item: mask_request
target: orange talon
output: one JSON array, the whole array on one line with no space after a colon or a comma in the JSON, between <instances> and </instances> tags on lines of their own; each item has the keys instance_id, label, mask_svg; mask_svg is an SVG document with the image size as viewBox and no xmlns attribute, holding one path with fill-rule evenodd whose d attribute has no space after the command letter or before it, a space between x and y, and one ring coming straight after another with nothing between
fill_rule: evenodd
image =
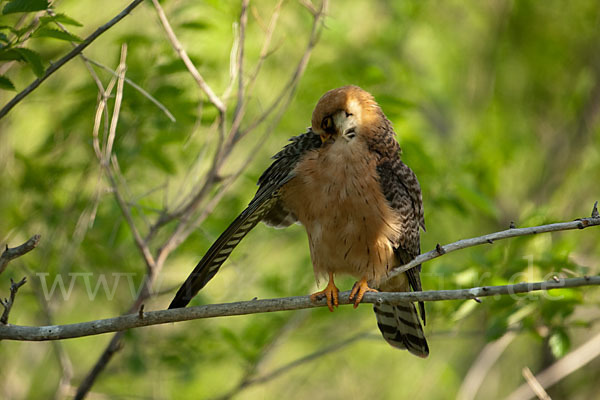
<instances>
[{"instance_id":1,"label":"orange talon","mask_svg":"<svg viewBox=\"0 0 600 400\"><path fill-rule=\"evenodd\" d=\"M323 298L326 297L327 301L327 305L330 311L333 312L333 306L338 307L339 303L338 299L339 289L335 286L332 271L329 274L329 281L325 289L317 292L310 295L310 299L314 302Z\"/></svg>"},{"instance_id":2,"label":"orange talon","mask_svg":"<svg viewBox=\"0 0 600 400\"><path fill-rule=\"evenodd\" d=\"M352 300L356 296L354 303L354 308L357 308L363 297L366 292L378 292L378 290L373 289L368 286L367 281L365 277L364 277L357 281L354 285L349 296L349 300Z\"/></svg>"}]
</instances>

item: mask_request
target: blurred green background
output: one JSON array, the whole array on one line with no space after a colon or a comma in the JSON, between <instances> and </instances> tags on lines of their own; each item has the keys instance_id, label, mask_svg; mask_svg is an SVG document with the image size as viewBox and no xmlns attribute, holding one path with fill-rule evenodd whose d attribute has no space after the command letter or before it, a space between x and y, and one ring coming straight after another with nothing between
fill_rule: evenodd
<instances>
[{"instance_id":1,"label":"blurred green background","mask_svg":"<svg viewBox=\"0 0 600 400\"><path fill-rule=\"evenodd\" d=\"M274 115L239 141L219 173L226 186L217 180L191 219L202 218L198 228L171 253L153 287L155 296L145 302L146 311L165 308L179 285L213 241L253 196L257 179L289 137L304 132L316 102L326 90L353 83L372 93L396 129L405 161L416 173L422 185L427 232L422 235L422 249L508 228L512 220L519 228L589 216L594 201L600 198L600 8L595 0L563 1L331 1L311 60L280 120ZM583 289L469 301L427 303L430 356L425 361L389 347L379 335L370 306L341 307L332 314L322 309L201 320L132 330L125 335L124 344L93 387L89 398L150 399L190 398L289 399L504 398L524 383L522 368L538 373L599 333L598 290ZM129 310L146 268L91 146L99 90L81 59L73 59L0 120L0 245L16 246L35 233L43 235L38 249L12 262L0 278L0 296L8 297L9 279L29 276L29 283L21 289L9 321L14 324L64 324L116 316ZM83 54L116 70L123 42L127 45L127 77L145 89L175 115L175 123L132 86L125 84L114 148L124 178L118 182L142 236L165 208L172 210L202 182L220 138L214 124L217 114L170 45L149 0L93 43ZM585 230L518 238L450 254L423 265L423 287L428 291L597 274L600 251L597 227ZM278 231L259 225L236 249L223 268L192 305L307 294L316 289L305 235L301 225ZM70 398L111 338L109 334L54 343L1 342L0 397L8 399ZM232 46L239 31L240 1L169 1L161 2L177 36L208 83L220 97L230 84ZM19 91L72 47L51 20L30 24L47 14L43 11L0 15L0 73L3 77L0 106L15 95L6 79ZM247 108L241 127L247 128L266 110L289 80L308 43L313 19L306 2L283 1L268 53L256 82L246 94ZM87 2L64 0L53 2L53 10L81 23L60 19L71 34L84 38L123 9L127 1ZM277 1L250 1L245 37L244 84L250 82ZM590 399L600 391L600 361L595 359L547 390L552 398ZM164 225L149 244L153 254L176 227L177 220ZM231 126L237 95L237 81L223 98L228 106L226 126ZM249 165L236 180L228 180L252 154ZM46 293L62 278L66 292ZM33 50L38 55L15 56L15 47ZM114 76L95 68L105 87ZM353 284L349 277L338 282L345 291ZM39 33L27 38L25 27ZM114 91L107 108L112 112Z\"/></svg>"}]
</instances>

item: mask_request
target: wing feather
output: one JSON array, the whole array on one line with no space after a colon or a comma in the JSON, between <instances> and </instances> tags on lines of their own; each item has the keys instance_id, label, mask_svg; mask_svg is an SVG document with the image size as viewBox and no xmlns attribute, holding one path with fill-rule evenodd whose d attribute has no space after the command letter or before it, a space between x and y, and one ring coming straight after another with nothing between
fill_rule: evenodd
<instances>
[{"instance_id":1,"label":"wing feather","mask_svg":"<svg viewBox=\"0 0 600 400\"><path fill-rule=\"evenodd\" d=\"M420 228L425 228L421 189L415 174L408 166L401 161L397 154L395 157L387 157L378 164L377 169L383 192L390 206L397 211L402 221L402 232L395 246L395 252L401 263L406 264L420 254ZM420 277L421 265L406 272L410 287L415 291L422 291ZM424 304L419 301L419 311L424 324L426 320Z\"/></svg>"},{"instance_id":2,"label":"wing feather","mask_svg":"<svg viewBox=\"0 0 600 400\"><path fill-rule=\"evenodd\" d=\"M227 228L212 245L177 292L168 309L185 307L190 301L214 276L233 250L246 235L253 228L263 219L268 223L279 226L291 220L286 226L294 222L295 218L290 212L286 210L279 198L279 189L294 177L294 170L297 163L307 152L318 148L321 144L320 137L308 129L308 132L290 139L291 143L287 145L273 157L274 161L271 165L260 177L258 183L259 187L256 194L248 206ZM282 219L278 223L277 218Z\"/></svg>"}]
</instances>

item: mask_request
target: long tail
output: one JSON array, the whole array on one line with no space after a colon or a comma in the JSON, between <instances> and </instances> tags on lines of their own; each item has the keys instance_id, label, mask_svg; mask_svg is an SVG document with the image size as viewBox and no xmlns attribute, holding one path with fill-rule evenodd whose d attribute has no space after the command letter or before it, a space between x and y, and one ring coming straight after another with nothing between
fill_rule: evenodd
<instances>
[{"instance_id":1,"label":"long tail","mask_svg":"<svg viewBox=\"0 0 600 400\"><path fill-rule=\"evenodd\" d=\"M180 288L169 306L169 309L182 308L186 306L191 300L210 280L214 276L236 246L246 235L262 218L269 209L271 202L267 200L266 202L259 203L257 207L252 204L241 213L220 236L212 245Z\"/></svg>"},{"instance_id":2,"label":"long tail","mask_svg":"<svg viewBox=\"0 0 600 400\"><path fill-rule=\"evenodd\" d=\"M394 347L401 349L406 349L411 353L425 359L429 353L428 345L415 307L413 303L409 302L392 305L384 302L384 303L374 305L374 310L379 328L385 340Z\"/></svg>"}]
</instances>

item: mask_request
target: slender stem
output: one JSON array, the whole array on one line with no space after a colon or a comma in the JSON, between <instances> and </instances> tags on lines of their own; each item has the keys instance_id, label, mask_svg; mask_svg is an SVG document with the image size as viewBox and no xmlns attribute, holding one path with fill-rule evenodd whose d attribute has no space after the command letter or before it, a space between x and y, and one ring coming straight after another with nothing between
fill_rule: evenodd
<instances>
[{"instance_id":1,"label":"slender stem","mask_svg":"<svg viewBox=\"0 0 600 400\"><path fill-rule=\"evenodd\" d=\"M7 266L10 261L27 253L34 249L38 245L41 235L37 234L32 236L29 240L22 244L18 246L13 248L9 248L6 246L5 250L0 256L0 274L5 270Z\"/></svg>"},{"instance_id":2,"label":"slender stem","mask_svg":"<svg viewBox=\"0 0 600 400\"><path fill-rule=\"evenodd\" d=\"M398 267L391 271L389 275L390 278L400 274L427 261L429 261L447 253L482 244L493 244L494 241L504 239L541 233L587 228L588 227L600 225L600 217L594 217L581 219L569 222L556 223L533 227L523 228L514 228L474 238L460 240L456 242L442 246L438 244L435 249L420 255L407 264ZM593 209L596 210L596 205Z\"/></svg>"}]
</instances>

